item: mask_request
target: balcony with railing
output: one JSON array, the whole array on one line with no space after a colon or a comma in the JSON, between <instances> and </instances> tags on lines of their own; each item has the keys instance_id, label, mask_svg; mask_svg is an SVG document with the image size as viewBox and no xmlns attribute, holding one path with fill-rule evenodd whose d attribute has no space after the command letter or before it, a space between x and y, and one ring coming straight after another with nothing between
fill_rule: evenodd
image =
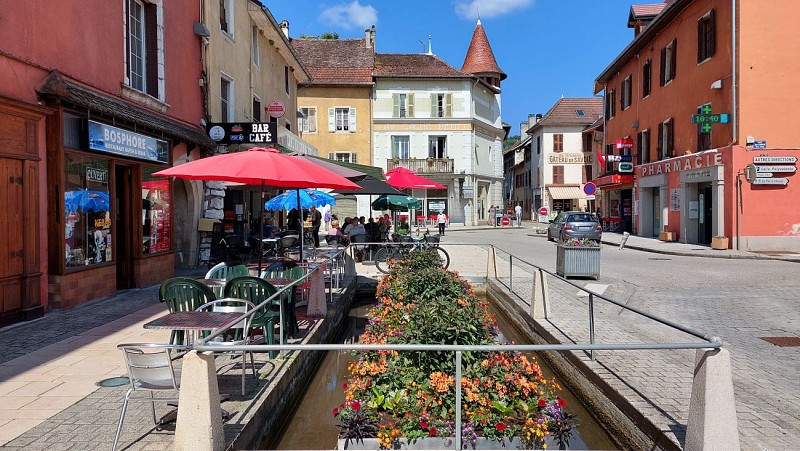
<instances>
[{"instance_id":1,"label":"balcony with railing","mask_svg":"<svg viewBox=\"0 0 800 451\"><path fill-rule=\"evenodd\" d=\"M420 159L391 159L387 160L387 171L397 167L403 167L412 171L417 174L434 173L454 173L454 160L447 158L422 158Z\"/></svg>"}]
</instances>

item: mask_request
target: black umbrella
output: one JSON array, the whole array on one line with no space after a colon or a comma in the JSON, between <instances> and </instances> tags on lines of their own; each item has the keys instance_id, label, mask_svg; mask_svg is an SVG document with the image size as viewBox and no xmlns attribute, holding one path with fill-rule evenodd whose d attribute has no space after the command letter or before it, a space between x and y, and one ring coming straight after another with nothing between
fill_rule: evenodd
<instances>
[{"instance_id":1,"label":"black umbrella","mask_svg":"<svg viewBox=\"0 0 800 451\"><path fill-rule=\"evenodd\" d=\"M372 194L381 195L383 194L406 195L399 191L387 183L383 180L367 175L363 180L352 180L363 189L357 190L352 190L346 189L338 190L334 190L334 193L346 195L353 194L353 195L362 194Z\"/></svg>"}]
</instances>

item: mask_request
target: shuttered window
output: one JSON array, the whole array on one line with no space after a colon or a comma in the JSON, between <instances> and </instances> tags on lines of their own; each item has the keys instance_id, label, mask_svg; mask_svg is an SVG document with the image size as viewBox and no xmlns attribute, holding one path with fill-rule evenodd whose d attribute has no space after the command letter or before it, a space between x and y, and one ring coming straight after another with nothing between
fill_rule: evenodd
<instances>
[{"instance_id":1,"label":"shuttered window","mask_svg":"<svg viewBox=\"0 0 800 451\"><path fill-rule=\"evenodd\" d=\"M713 56L715 52L716 31L715 28L715 12L712 8L706 15L699 19L698 24L698 48L697 63L701 62Z\"/></svg>"},{"instance_id":2,"label":"shuttered window","mask_svg":"<svg viewBox=\"0 0 800 451\"><path fill-rule=\"evenodd\" d=\"M437 94L431 94L431 117L436 117L441 118L452 117L452 93L439 93Z\"/></svg>"},{"instance_id":3,"label":"shuttered window","mask_svg":"<svg viewBox=\"0 0 800 451\"><path fill-rule=\"evenodd\" d=\"M564 182L564 166L562 165L555 165L552 167L553 171L553 184L563 184Z\"/></svg>"},{"instance_id":4,"label":"shuttered window","mask_svg":"<svg viewBox=\"0 0 800 451\"><path fill-rule=\"evenodd\" d=\"M553 134L553 152L563 152L564 149L563 144L563 134Z\"/></svg>"},{"instance_id":5,"label":"shuttered window","mask_svg":"<svg viewBox=\"0 0 800 451\"><path fill-rule=\"evenodd\" d=\"M663 86L670 81L675 78L676 72L677 39L673 39L667 46L661 49L660 85Z\"/></svg>"},{"instance_id":6,"label":"shuttered window","mask_svg":"<svg viewBox=\"0 0 800 451\"><path fill-rule=\"evenodd\" d=\"M356 108L329 108L328 111L329 119L328 124L329 128L329 132L341 132L343 131L356 132Z\"/></svg>"},{"instance_id":7,"label":"shuttered window","mask_svg":"<svg viewBox=\"0 0 800 451\"><path fill-rule=\"evenodd\" d=\"M303 116L300 120L300 128L302 132L311 133L317 133L317 107L304 107L300 109Z\"/></svg>"}]
</instances>

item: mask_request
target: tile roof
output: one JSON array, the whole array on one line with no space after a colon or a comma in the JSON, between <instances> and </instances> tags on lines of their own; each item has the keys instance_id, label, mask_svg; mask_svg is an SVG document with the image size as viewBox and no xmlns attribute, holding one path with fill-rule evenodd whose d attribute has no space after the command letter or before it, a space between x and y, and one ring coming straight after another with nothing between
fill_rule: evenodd
<instances>
[{"instance_id":1,"label":"tile roof","mask_svg":"<svg viewBox=\"0 0 800 451\"><path fill-rule=\"evenodd\" d=\"M476 74L482 74L489 73L500 74L500 79L505 79L507 76L498 66L484 29L479 19L474 31L461 71L465 73Z\"/></svg>"},{"instance_id":2,"label":"tile roof","mask_svg":"<svg viewBox=\"0 0 800 451\"><path fill-rule=\"evenodd\" d=\"M599 97L592 97L588 98L561 98L545 115L534 127L538 125L580 125L587 126L592 124L602 115L603 109L603 99ZM584 115L580 117L577 113L578 110L583 111Z\"/></svg>"},{"instance_id":3,"label":"tile roof","mask_svg":"<svg viewBox=\"0 0 800 451\"><path fill-rule=\"evenodd\" d=\"M209 148L215 147L216 143L208 137L203 129L178 122L173 118L165 117L154 111L127 102L109 95L100 93L67 80L58 71L52 71L39 90L40 95L54 97L110 116L120 120L161 132L168 136Z\"/></svg>"},{"instance_id":4,"label":"tile roof","mask_svg":"<svg viewBox=\"0 0 800 451\"><path fill-rule=\"evenodd\" d=\"M668 4L665 2L663 3L652 4L632 5L631 7L628 19L628 27L632 27L639 21L651 22Z\"/></svg>"},{"instance_id":5,"label":"tile roof","mask_svg":"<svg viewBox=\"0 0 800 451\"><path fill-rule=\"evenodd\" d=\"M372 70L374 59L373 49L366 46L365 39L293 39L292 44L312 77L311 84L359 84L372 83Z\"/></svg>"},{"instance_id":6,"label":"tile roof","mask_svg":"<svg viewBox=\"0 0 800 451\"><path fill-rule=\"evenodd\" d=\"M378 53L375 59L375 77L430 77L467 78L471 76L461 72L446 63L434 55L428 54L390 54Z\"/></svg>"}]
</instances>

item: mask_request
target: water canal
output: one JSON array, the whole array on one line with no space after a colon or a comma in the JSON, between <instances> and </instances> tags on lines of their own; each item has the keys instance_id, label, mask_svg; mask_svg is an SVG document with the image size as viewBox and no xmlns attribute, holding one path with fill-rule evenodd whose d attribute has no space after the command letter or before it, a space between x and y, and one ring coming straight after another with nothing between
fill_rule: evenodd
<instances>
[{"instance_id":1,"label":"water canal","mask_svg":"<svg viewBox=\"0 0 800 451\"><path fill-rule=\"evenodd\" d=\"M309 384L294 413L286 421L284 430L274 443L262 443L262 449L332 449L336 447L338 431L332 409L344 402L344 393L341 387L348 374L346 365L353 360L350 352L329 351ZM568 449L607 450L618 449L606 432L594 420L588 411L573 394L563 388L559 395L567 401L570 411L577 415L579 422L576 433ZM357 343L366 323L365 316L375 299L365 296L356 300L339 338L340 343ZM503 339L520 343L520 337L513 328L503 322L502 315L496 315ZM551 377L552 371L537 359L545 375Z\"/></svg>"}]
</instances>

